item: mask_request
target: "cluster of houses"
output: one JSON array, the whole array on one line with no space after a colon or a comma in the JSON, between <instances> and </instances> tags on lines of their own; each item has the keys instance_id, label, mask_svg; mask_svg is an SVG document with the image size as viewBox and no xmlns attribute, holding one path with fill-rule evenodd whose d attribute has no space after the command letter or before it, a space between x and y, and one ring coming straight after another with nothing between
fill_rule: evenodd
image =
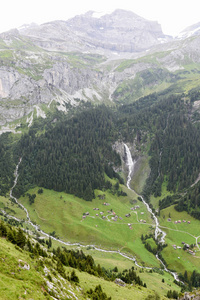
<instances>
[{"instance_id":1,"label":"cluster of houses","mask_svg":"<svg viewBox=\"0 0 200 300\"><path fill-rule=\"evenodd\" d=\"M141 207L138 205L134 206L136 207L131 207L131 210L135 210ZM132 215L129 213L124 216L126 217L130 217ZM144 213L145 212L141 212L142 216Z\"/></svg>"},{"instance_id":2,"label":"cluster of houses","mask_svg":"<svg viewBox=\"0 0 200 300\"><path fill-rule=\"evenodd\" d=\"M182 242L183 246L184 245L183 249L184 247L186 251L187 249L189 253L193 255L195 255L195 252L190 249L190 245L185 243L186 242Z\"/></svg>"},{"instance_id":3,"label":"cluster of houses","mask_svg":"<svg viewBox=\"0 0 200 300\"><path fill-rule=\"evenodd\" d=\"M107 211L108 213L112 213L113 215L113 217L111 217L112 222L113 221L117 221L118 219L123 220L123 218L119 216L117 216L115 212Z\"/></svg>"},{"instance_id":4,"label":"cluster of houses","mask_svg":"<svg viewBox=\"0 0 200 300\"><path fill-rule=\"evenodd\" d=\"M107 211L108 214L112 214L111 220L113 221L117 221L118 219L123 220L123 218L119 216L117 216L115 212L112 209ZM100 217L101 215L102 219L106 219L106 216L104 216L104 212L102 211L99 212L100 209L98 207L94 207L93 210L95 211L99 211L96 213L96 217ZM85 219L88 215L89 217L89 212L84 212L82 218ZM135 207L131 207L131 210L135 210L140 208L140 206L138 205L133 206ZM107 206L111 205L110 204L106 202L105 202L101 205ZM124 215L128 218L131 217L131 214L129 213ZM146 223L146 220L141 219L140 222ZM131 230L132 228L130 224L129 223L128 225ZM141 212L141 214L144 214L144 212Z\"/></svg>"},{"instance_id":5,"label":"cluster of houses","mask_svg":"<svg viewBox=\"0 0 200 300\"><path fill-rule=\"evenodd\" d=\"M172 245L175 250L177 249L181 249L182 247L174 245Z\"/></svg>"},{"instance_id":6,"label":"cluster of houses","mask_svg":"<svg viewBox=\"0 0 200 300\"><path fill-rule=\"evenodd\" d=\"M132 225L129 223L128 222L128 226L131 230L132 229Z\"/></svg>"},{"instance_id":7,"label":"cluster of houses","mask_svg":"<svg viewBox=\"0 0 200 300\"><path fill-rule=\"evenodd\" d=\"M140 219L140 222L145 223L146 223L146 220Z\"/></svg>"},{"instance_id":8,"label":"cluster of houses","mask_svg":"<svg viewBox=\"0 0 200 300\"><path fill-rule=\"evenodd\" d=\"M190 245L185 243L186 242L182 242L183 246L184 245L183 249L188 251L188 253L192 254L190 255L195 255L195 252L193 250L189 249L190 247ZM182 247L174 245L171 246L176 250L177 249L182 249Z\"/></svg>"},{"instance_id":9,"label":"cluster of houses","mask_svg":"<svg viewBox=\"0 0 200 300\"><path fill-rule=\"evenodd\" d=\"M135 210L141 208L139 207L141 206L137 205L133 207L131 207L131 210Z\"/></svg>"},{"instance_id":10,"label":"cluster of houses","mask_svg":"<svg viewBox=\"0 0 200 300\"><path fill-rule=\"evenodd\" d=\"M178 220L174 221L174 224L186 223L189 224L192 222L190 221L183 220L181 221L182 220ZM171 222L171 218L168 218L168 222Z\"/></svg>"},{"instance_id":11,"label":"cluster of houses","mask_svg":"<svg viewBox=\"0 0 200 300\"><path fill-rule=\"evenodd\" d=\"M187 223L190 224L192 222L184 220L180 221L182 220L178 220L173 222L176 224L178 224L179 222L179 224L183 222L183 223Z\"/></svg>"},{"instance_id":12,"label":"cluster of houses","mask_svg":"<svg viewBox=\"0 0 200 300\"><path fill-rule=\"evenodd\" d=\"M103 212L98 213L100 214L96 213L96 216L100 216L99 215L101 216L105 213Z\"/></svg>"},{"instance_id":13,"label":"cluster of houses","mask_svg":"<svg viewBox=\"0 0 200 300\"><path fill-rule=\"evenodd\" d=\"M118 217L120 220L124 220L122 218L117 216L115 212L111 210L109 210L106 212L113 215L113 217L111 217L112 222L113 221L117 221ZM101 209L94 207L96 208L93 208L94 211L98 211L98 213L95 214L97 218L98 217L102 217L102 219L106 219L106 216L104 216L104 212L102 211L99 212L99 210ZM84 212L82 218L84 219L91 214L88 213L90 212ZM107 203L105 204L103 205L110 205Z\"/></svg>"},{"instance_id":14,"label":"cluster of houses","mask_svg":"<svg viewBox=\"0 0 200 300\"><path fill-rule=\"evenodd\" d=\"M88 215L89 217L89 212L85 212L87 213L83 213L83 217L81 218L85 219Z\"/></svg>"},{"instance_id":15,"label":"cluster of houses","mask_svg":"<svg viewBox=\"0 0 200 300\"><path fill-rule=\"evenodd\" d=\"M112 217L111 218L112 221L117 221L118 220L118 216L116 214Z\"/></svg>"},{"instance_id":16,"label":"cluster of houses","mask_svg":"<svg viewBox=\"0 0 200 300\"><path fill-rule=\"evenodd\" d=\"M96 213L97 218L98 216L102 216L103 219L106 219L106 217L102 215L104 215L104 212L100 211L102 212ZM99 208L93 208L93 210L98 211L99 211Z\"/></svg>"}]
</instances>

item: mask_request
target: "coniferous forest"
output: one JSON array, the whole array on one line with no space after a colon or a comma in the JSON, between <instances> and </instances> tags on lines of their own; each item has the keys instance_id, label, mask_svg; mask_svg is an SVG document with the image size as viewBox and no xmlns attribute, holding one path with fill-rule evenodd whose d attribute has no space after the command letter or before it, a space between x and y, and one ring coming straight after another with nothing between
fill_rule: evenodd
<instances>
[{"instance_id":1,"label":"coniferous forest","mask_svg":"<svg viewBox=\"0 0 200 300\"><path fill-rule=\"evenodd\" d=\"M20 139L13 141L11 136L7 133L0 136L0 167L6 171L0 174L1 188L0 194L4 195L12 185L14 167L22 156L22 161L19 167L19 177L14 192L17 197L23 194L31 187L37 186L73 194L88 201L94 199L94 189L110 189L110 184L106 179L105 174L111 178L116 177L119 183L123 183L123 179L115 171L121 164L120 156L113 149L113 145L117 140L136 144L139 155L148 149L149 163L151 171L144 188L143 193L147 201L152 194L156 197L161 195L161 189L164 181L167 185L167 190L177 195L174 200L160 201L165 205L176 203L176 207L179 211L185 209L199 219L199 190L198 185L184 197L180 196L182 192L190 188L199 175L200 165L200 133L198 119L198 114L193 114L193 103L198 97L198 90L185 95L168 95L156 93L142 98L131 104L123 105L118 108L110 108L103 105L95 107L90 106L86 109L69 117L62 115L51 116L49 120L36 121L34 125L30 128L28 133L23 134ZM195 197L190 196L195 193Z\"/></svg>"},{"instance_id":2,"label":"coniferous forest","mask_svg":"<svg viewBox=\"0 0 200 300\"><path fill-rule=\"evenodd\" d=\"M19 166L19 176L12 194L17 198L26 194L31 205L37 194L29 194L28 190L36 186L39 192L43 193L43 188L74 195L87 201L92 201L95 197L95 190L112 190L111 178L115 179L115 190L118 196L127 194L119 190L121 184L126 184L118 171L122 169L123 155L116 152L116 142L129 144L135 151L135 158L145 155L148 159L150 170L149 175L143 187L142 195L151 206L150 196L159 197L159 211L173 205L177 212L185 211L195 218L200 219L200 132L200 115L193 109L193 103L199 96L198 90L187 94L173 95L157 93L144 97L133 103L116 107L108 107L104 105L93 107L91 105L80 111L67 116L60 112L50 113L46 119L38 118L29 129L19 136L15 136L10 133L0 134L0 168L5 171L0 173L0 195L7 196L13 184L15 168L21 158ZM63 266L69 266L88 273L111 281L119 278L129 285L133 281L138 285L145 287L147 286L137 275L133 268L125 272L111 272L95 265L92 257L86 256L81 252L66 251L59 249L53 251L58 260L57 269L61 275L65 276ZM199 273L195 270L188 276L179 273L179 279L189 287L199 287ZM4 234L12 242L21 248L20 243L26 243L25 240L21 241L19 236L25 237L21 231L12 231L10 226ZM158 248L153 247L145 238L143 242L146 250L160 258L166 264ZM30 252L44 254L38 244L33 250L28 243ZM88 292L91 297L97 293L104 294L100 287ZM74 282L78 282L78 277L73 273L68 279ZM162 197L163 184L169 193L166 197ZM168 297L175 295L175 291L169 291ZM3 225L1 230L5 230Z\"/></svg>"},{"instance_id":3,"label":"coniferous forest","mask_svg":"<svg viewBox=\"0 0 200 300\"><path fill-rule=\"evenodd\" d=\"M111 177L115 176L121 178L113 170L112 165L120 166L120 158L118 154L112 150L111 144L115 139L113 115L105 106L87 111L76 116L69 120L58 122L54 127L50 127L46 132L38 137L36 132L32 132L23 136L18 145L18 154L22 153L23 160L20 166L20 172L19 183L14 193L18 196L25 192L30 185L36 185L57 191L64 191L75 195L89 201L94 197L94 189L103 189L106 185L104 173L106 173Z\"/></svg>"},{"instance_id":4,"label":"coniferous forest","mask_svg":"<svg viewBox=\"0 0 200 300\"><path fill-rule=\"evenodd\" d=\"M26 24L0 34L0 253L0 299L90 299L99 300L124 299L131 300L200 298L200 119L200 23L189 26L176 36L166 35L157 21L148 20L130 11L118 8L111 15L89 11L68 20L49 21L43 24Z\"/></svg>"}]
</instances>

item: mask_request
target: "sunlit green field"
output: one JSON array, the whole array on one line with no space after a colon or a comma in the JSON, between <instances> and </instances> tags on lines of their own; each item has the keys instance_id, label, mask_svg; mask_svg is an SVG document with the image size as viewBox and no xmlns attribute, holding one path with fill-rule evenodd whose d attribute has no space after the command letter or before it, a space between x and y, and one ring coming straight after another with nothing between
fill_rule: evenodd
<instances>
[{"instance_id":1,"label":"sunlit green field","mask_svg":"<svg viewBox=\"0 0 200 300\"><path fill-rule=\"evenodd\" d=\"M37 195L34 203L30 205L29 201L27 196L19 198L20 202L28 209L31 220L39 224L41 229L47 233L53 234L66 242L75 243L79 243L83 245L92 245L109 250L125 252L135 257L142 264L149 266L154 266L159 267L159 263L154 256L144 248L140 238L142 234L153 232L153 222L143 203L137 200L137 196L132 192L127 190L129 196L119 197L108 192L104 193L106 199L100 200L98 196L104 194L100 191L96 191L96 198L91 203L71 195L43 189L45 191L41 194L37 194L38 188L29 191L29 193ZM141 206L136 210L130 210L135 204ZM84 213L90 214L83 218ZM124 216L130 213L130 218ZM117 220L113 219L116 215L118 216ZM110 204L106 206L104 202ZM94 210L94 208L99 208L99 210ZM136 200L133 205L133 200Z\"/></svg>"},{"instance_id":2,"label":"sunlit green field","mask_svg":"<svg viewBox=\"0 0 200 300\"><path fill-rule=\"evenodd\" d=\"M118 252L124 253L133 258L142 266L146 267L161 268L160 264L156 257L145 248L141 240L141 234L145 235L150 233L154 233L155 225L144 204L138 200L138 196L134 192L123 187L128 196L118 196L110 192L95 191L96 198L91 202L80 199L72 195L44 189L42 194L38 194L38 187L28 191L31 194L36 194L35 202L30 205L28 196L21 197L19 201L28 209L31 220L40 225L40 229L68 243L79 243L81 249L95 258L97 262L106 267L112 269L115 265L120 270L127 269L135 265L133 261L127 259L122 256ZM185 212L179 213L172 206L161 211L159 219L160 228L166 232L166 236L165 241L168 246L162 251L162 255L166 262L169 269L181 273L186 270L191 273L194 269L198 270L200 266L200 252L196 243L200 240L199 221L191 217ZM195 244L194 250L195 254L194 256L183 250L183 246L182 242L189 244ZM145 271L141 276L150 285L152 276ZM25 219L25 213L15 204L16 214ZM8 198L1 198L1 207L10 205ZM154 249L156 246L154 239L148 239L148 242ZM101 252L92 248L95 247L111 251L112 253ZM171 275L164 272L164 276L171 278L170 286L174 279ZM60 242L53 242L54 247L58 246ZM174 249L173 245L181 247L181 249ZM181 223L174 222L181 219ZM137 209L131 209L137 205ZM125 214L131 214L127 218ZM167 221L170 216L171 221ZM69 246L75 248L79 246Z\"/></svg>"},{"instance_id":3,"label":"sunlit green field","mask_svg":"<svg viewBox=\"0 0 200 300\"><path fill-rule=\"evenodd\" d=\"M16 217L22 220L22 219L26 219L26 214L24 210L17 204L13 202L10 201L10 199L2 196L0 196L0 209L6 212L8 215Z\"/></svg>"},{"instance_id":4,"label":"sunlit green field","mask_svg":"<svg viewBox=\"0 0 200 300\"><path fill-rule=\"evenodd\" d=\"M174 206L172 206L160 211L160 224L162 229L167 233L166 240L168 247L164 249L162 253L164 258L167 262L169 268L177 271L183 273L184 270L191 272L195 269L197 271L200 267L200 251L197 243L196 242L200 241L198 237L200 236L200 221L195 219L185 212L177 212L174 208ZM193 250L196 254L194 256L189 253L183 250L183 246L182 242L190 245L195 244ZM173 246L174 245L181 247L181 249L174 249ZM180 219L181 223L174 223ZM169 216L171 217L171 222L168 221ZM184 219L187 222L183 222ZM188 220L190 223L189 225Z\"/></svg>"}]
</instances>

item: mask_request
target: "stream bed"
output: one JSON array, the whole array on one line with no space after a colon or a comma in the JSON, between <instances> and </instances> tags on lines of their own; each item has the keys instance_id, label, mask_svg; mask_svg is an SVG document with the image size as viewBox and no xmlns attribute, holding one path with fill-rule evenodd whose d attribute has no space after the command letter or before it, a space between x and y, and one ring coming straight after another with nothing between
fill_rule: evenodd
<instances>
[{"instance_id":1,"label":"stream bed","mask_svg":"<svg viewBox=\"0 0 200 300\"><path fill-rule=\"evenodd\" d=\"M123 253L119 250L110 250L102 249L95 245L83 245L79 243L75 243L65 242L55 237L50 235L42 230L41 230L39 225L33 223L30 218L28 211L18 200L17 198L13 196L13 190L17 183L18 178L19 174L18 172L19 166L22 160L22 158L21 157L16 167L14 174L15 178L14 183L10 191L10 198L11 198L25 211L27 218L25 222L30 225L40 234L49 238L49 237L53 240L57 241L67 246L75 246L85 248L91 248L94 250L107 253L111 253L120 255L128 259L129 260L134 262L137 267L147 269L153 269L150 267L145 267L138 264L135 257L128 256L127 254ZM155 222L155 238L156 240L159 236L159 242L164 244L166 233L159 228L159 223L158 219L142 196L136 193L140 198L141 196L142 201L146 206L148 211L151 215ZM127 187L131 190L132 190L130 186L131 178L133 174L134 170L134 166L136 162L132 160L132 157L129 149L127 145L125 144L124 144L126 155L127 156L126 163L128 167ZM160 263L163 267L165 271L169 273L173 276L175 280L180 281L178 278L177 274L167 269L167 268L157 255L156 254L156 258L158 259ZM20 220L12 216L10 216L6 214L7 217L14 218L17 220Z\"/></svg>"}]
</instances>

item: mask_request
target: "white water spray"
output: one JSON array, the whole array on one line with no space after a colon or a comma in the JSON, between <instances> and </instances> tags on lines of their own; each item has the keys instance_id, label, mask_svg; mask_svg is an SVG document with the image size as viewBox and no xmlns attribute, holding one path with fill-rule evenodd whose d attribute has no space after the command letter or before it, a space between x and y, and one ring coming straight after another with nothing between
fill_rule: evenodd
<instances>
[{"instance_id":1,"label":"white water spray","mask_svg":"<svg viewBox=\"0 0 200 300\"><path fill-rule=\"evenodd\" d=\"M146 206L148 211L152 216L155 222L155 239L157 240L159 235L161 235L160 240L161 243L163 243L165 242L164 238L165 240L166 233L159 228L159 224L158 219L149 206L149 204L144 200L143 196L139 195L134 191L142 200L142 201L145 205ZM132 158L130 151L127 145L125 143L124 145L125 149L127 158L127 165L129 170L127 180L127 187L131 190L132 190L130 186L131 177L133 172L136 161L133 161Z\"/></svg>"},{"instance_id":2,"label":"white water spray","mask_svg":"<svg viewBox=\"0 0 200 300\"><path fill-rule=\"evenodd\" d=\"M123 253L119 251L113 250L106 250L99 248L94 245L83 245L79 243L73 243L65 242L61 240L58 238L52 236L41 230L39 226L32 223L27 209L20 203L18 202L17 198L12 195L14 187L16 186L19 174L18 173L19 166L22 160L22 158L20 158L19 162L16 167L14 174L15 178L14 183L10 191L10 198L14 199L15 202L25 211L27 216L27 220L26 222L32 226L36 231L42 234L47 237L49 237L53 240L57 241L67 246L77 246L85 248L90 247L97 251L108 253L115 253L120 255L132 261L136 264L136 266L140 268L151 269L153 268L148 267L144 267L139 265L134 257L130 257ZM131 176L134 170L134 166L136 162L136 161L133 162L131 154L129 149L127 145L125 143L124 145L126 149L127 159L127 163L129 170L129 172L127 182L127 187L131 190L130 186ZM159 258L157 254L156 257L160 262L163 266L165 270L173 275L174 279L180 282L176 273L174 273L168 270L164 264ZM148 209L148 205L144 200L142 196L138 195L139 196L140 196L144 204L147 205L147 209ZM13 218L19 221L20 220L16 218L11 216L7 216ZM159 225L158 220L157 220L156 224Z\"/></svg>"},{"instance_id":3,"label":"white water spray","mask_svg":"<svg viewBox=\"0 0 200 300\"><path fill-rule=\"evenodd\" d=\"M138 194L134 191L142 200L142 201L145 205L146 206L148 211L151 215L155 222L155 238L157 241L159 237L160 240L158 241L164 245L166 233L159 228L159 223L158 219L149 206L149 204L144 200L143 196L142 196ZM130 186L131 179L133 174L134 168L136 161L133 161L132 158L130 151L127 145L124 143L125 150L126 156L126 163L128 167L128 171L127 184L128 189L133 190ZM174 278L176 280L180 282L176 273L172 272L169 270L167 268L160 258L159 259L158 254L156 254L156 258L157 258L164 268L165 271L171 274Z\"/></svg>"}]
</instances>

